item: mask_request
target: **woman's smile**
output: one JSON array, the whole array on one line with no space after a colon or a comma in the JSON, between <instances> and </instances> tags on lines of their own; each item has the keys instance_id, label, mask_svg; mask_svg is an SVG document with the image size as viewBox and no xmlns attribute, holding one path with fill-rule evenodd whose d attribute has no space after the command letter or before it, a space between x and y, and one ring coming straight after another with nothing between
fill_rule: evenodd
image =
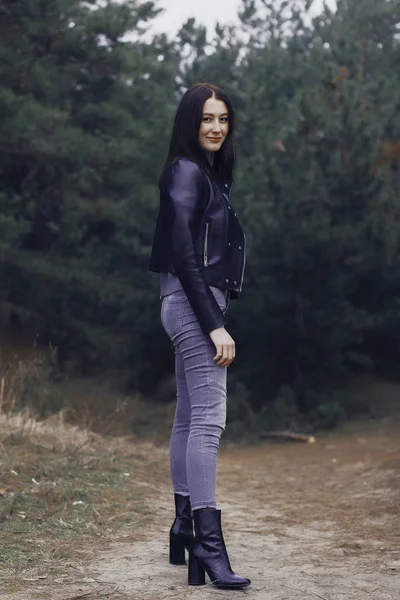
<instances>
[{"instance_id":1,"label":"woman's smile","mask_svg":"<svg viewBox=\"0 0 400 600\"><path fill-rule=\"evenodd\" d=\"M205 103L203 109L203 114L199 132L199 142L203 149L213 152L219 151L227 136L229 131L229 117L228 109L225 103L212 96Z\"/></svg>"}]
</instances>

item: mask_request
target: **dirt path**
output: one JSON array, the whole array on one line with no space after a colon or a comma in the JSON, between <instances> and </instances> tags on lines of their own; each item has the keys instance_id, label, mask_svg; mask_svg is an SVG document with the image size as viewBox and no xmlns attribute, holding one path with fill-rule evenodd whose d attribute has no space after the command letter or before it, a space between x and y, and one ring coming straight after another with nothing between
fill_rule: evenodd
<instances>
[{"instance_id":1,"label":"dirt path","mask_svg":"<svg viewBox=\"0 0 400 600\"><path fill-rule=\"evenodd\" d=\"M186 584L186 568L167 565L167 539L171 510L169 490L165 483L162 489L162 505L147 540L134 544L116 544L112 550L104 553L92 567L102 581L114 582L131 599L198 598L205 600L217 597L229 598L244 594L253 600L284 600L307 599L342 600L398 600L400 596L400 428L386 423L365 430L332 435L314 445L266 445L255 448L229 450L221 453L219 476L219 505L222 510L227 542L234 568L254 581L248 592L234 593L213 588L188 588Z\"/></svg>"},{"instance_id":2,"label":"dirt path","mask_svg":"<svg viewBox=\"0 0 400 600\"><path fill-rule=\"evenodd\" d=\"M153 524L142 532L125 532L91 563L75 565L80 588L65 582L49 596L49 588L44 585L42 596L38 586L31 595L19 593L6 599L25 600L49 597L66 600L105 598L141 600L234 598L244 595L252 600L400 600L400 424L383 421L319 439L315 445L291 444L270 444L248 448L225 449L220 456L218 490L226 540L233 566L238 572L251 578L254 584L245 592L218 591L210 585L199 588L188 588L186 581L186 568L169 566L167 540L172 514L171 495L166 461L165 476L147 487L154 498Z\"/></svg>"}]
</instances>

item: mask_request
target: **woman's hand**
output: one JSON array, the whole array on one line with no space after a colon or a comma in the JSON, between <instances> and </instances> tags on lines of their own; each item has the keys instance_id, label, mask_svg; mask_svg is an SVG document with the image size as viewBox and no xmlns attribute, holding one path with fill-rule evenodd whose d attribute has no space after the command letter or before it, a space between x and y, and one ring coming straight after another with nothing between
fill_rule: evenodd
<instances>
[{"instance_id":1,"label":"woman's hand","mask_svg":"<svg viewBox=\"0 0 400 600\"><path fill-rule=\"evenodd\" d=\"M235 343L230 334L226 331L224 327L220 327L210 332L209 335L214 344L216 348L217 353L213 360L217 362L218 366L227 367L231 364L235 357Z\"/></svg>"}]
</instances>

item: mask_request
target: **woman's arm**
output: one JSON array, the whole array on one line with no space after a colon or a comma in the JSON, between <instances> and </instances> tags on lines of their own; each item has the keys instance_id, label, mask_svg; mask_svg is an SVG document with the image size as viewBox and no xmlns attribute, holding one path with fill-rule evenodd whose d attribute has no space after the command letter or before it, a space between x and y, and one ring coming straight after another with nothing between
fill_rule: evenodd
<instances>
[{"instance_id":1,"label":"woman's arm","mask_svg":"<svg viewBox=\"0 0 400 600\"><path fill-rule=\"evenodd\" d=\"M182 159L173 163L167 176L166 185L168 207L167 211L169 223L169 235L170 259L195 314L203 331L207 333L225 325L226 321L205 279L201 262L196 250L196 239L203 208L205 203L206 183L205 176L197 164L189 160Z\"/></svg>"}]
</instances>

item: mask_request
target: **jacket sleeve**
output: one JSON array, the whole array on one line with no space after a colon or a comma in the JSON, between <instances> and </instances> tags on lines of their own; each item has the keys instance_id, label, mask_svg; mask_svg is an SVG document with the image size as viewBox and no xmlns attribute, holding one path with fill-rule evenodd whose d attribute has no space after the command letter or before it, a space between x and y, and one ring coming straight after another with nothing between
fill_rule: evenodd
<instances>
[{"instance_id":1,"label":"jacket sleeve","mask_svg":"<svg viewBox=\"0 0 400 600\"><path fill-rule=\"evenodd\" d=\"M170 251L170 259L203 332L207 333L226 324L226 320L204 276L203 266L196 250L196 244L202 212L205 204L206 182L205 176L197 164L189 160L181 160L173 163L168 174L166 184L166 194L168 221L168 244Z\"/></svg>"}]
</instances>

